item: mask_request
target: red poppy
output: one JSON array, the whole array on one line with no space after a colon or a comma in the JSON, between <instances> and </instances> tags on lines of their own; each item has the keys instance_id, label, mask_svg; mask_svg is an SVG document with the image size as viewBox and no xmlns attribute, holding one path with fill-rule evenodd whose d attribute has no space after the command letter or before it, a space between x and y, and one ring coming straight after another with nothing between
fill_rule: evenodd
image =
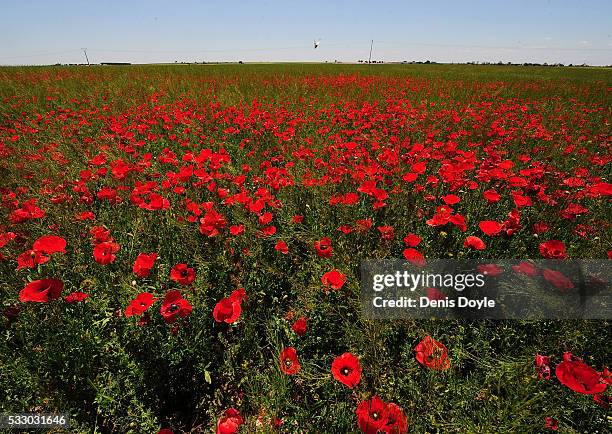
<instances>
[{"instance_id":1,"label":"red poppy","mask_svg":"<svg viewBox=\"0 0 612 434\"><path fill-rule=\"evenodd\" d=\"M415 247L419 245L422 240L420 237L415 234L411 233L410 233L405 236L403 240L405 244L409 247Z\"/></svg>"},{"instance_id":2,"label":"red poppy","mask_svg":"<svg viewBox=\"0 0 612 434\"><path fill-rule=\"evenodd\" d=\"M99 226L95 226L91 228L90 233L92 235L94 244L97 244L109 241L112 241L112 237L110 235L110 231L109 231L103 227Z\"/></svg>"},{"instance_id":3,"label":"red poppy","mask_svg":"<svg viewBox=\"0 0 612 434\"><path fill-rule=\"evenodd\" d=\"M426 336L422 341L417 344L414 350L416 353L416 360L422 365L430 369L442 371L450 368L450 360L448 357L448 350L442 343L437 341L430 336Z\"/></svg>"},{"instance_id":4,"label":"red poppy","mask_svg":"<svg viewBox=\"0 0 612 434\"><path fill-rule=\"evenodd\" d=\"M174 434L174 432L170 429L166 428L162 428L156 433L159 434Z\"/></svg>"},{"instance_id":5,"label":"red poppy","mask_svg":"<svg viewBox=\"0 0 612 434\"><path fill-rule=\"evenodd\" d=\"M530 262L521 261L518 265L512 266L512 268L516 273L521 274L523 274L532 277L536 276L539 272L538 268L532 263Z\"/></svg>"},{"instance_id":6,"label":"red poppy","mask_svg":"<svg viewBox=\"0 0 612 434\"><path fill-rule=\"evenodd\" d=\"M479 264L477 267L477 271L481 273L490 277L493 277L501 275L503 273L503 269L499 266L496 264L488 263L490 264Z\"/></svg>"},{"instance_id":7,"label":"red poppy","mask_svg":"<svg viewBox=\"0 0 612 434\"><path fill-rule=\"evenodd\" d=\"M133 265L133 272L139 277L144 278L149 276L152 268L157 258L157 253L149 253L151 254L140 253L136 259Z\"/></svg>"},{"instance_id":8,"label":"red poppy","mask_svg":"<svg viewBox=\"0 0 612 434\"><path fill-rule=\"evenodd\" d=\"M457 195L451 194L445 196L441 197L445 204L449 205L453 205L459 203L460 199Z\"/></svg>"},{"instance_id":9,"label":"red poppy","mask_svg":"<svg viewBox=\"0 0 612 434\"><path fill-rule=\"evenodd\" d=\"M182 297L178 290L173 290L168 292L164 298L160 311L166 323L174 323L178 317L184 318L192 312L192 307L188 301Z\"/></svg>"},{"instance_id":10,"label":"red poppy","mask_svg":"<svg viewBox=\"0 0 612 434\"><path fill-rule=\"evenodd\" d=\"M326 291L330 287L336 290L340 289L345 284L347 276L335 269L334 269L330 271L325 273L321 278L323 285L325 285Z\"/></svg>"},{"instance_id":11,"label":"red poppy","mask_svg":"<svg viewBox=\"0 0 612 434\"><path fill-rule=\"evenodd\" d=\"M89 297L89 295L83 292L74 292L65 296L64 299L66 303L74 303L83 301Z\"/></svg>"},{"instance_id":12,"label":"red poppy","mask_svg":"<svg viewBox=\"0 0 612 434\"><path fill-rule=\"evenodd\" d=\"M130 317L136 315L140 315L144 313L156 300L152 293L145 292L137 295L135 299L131 301L125 312L125 317Z\"/></svg>"},{"instance_id":13,"label":"red poppy","mask_svg":"<svg viewBox=\"0 0 612 434\"><path fill-rule=\"evenodd\" d=\"M329 237L325 237L320 240L314 242L314 247L318 256L328 258L332 256L333 250L331 243L331 239Z\"/></svg>"},{"instance_id":14,"label":"red poppy","mask_svg":"<svg viewBox=\"0 0 612 434\"><path fill-rule=\"evenodd\" d=\"M409 261L411 263L418 266L424 266L426 263L424 256L417 250L413 248L408 248L403 251L403 255L405 259Z\"/></svg>"},{"instance_id":15,"label":"red poppy","mask_svg":"<svg viewBox=\"0 0 612 434\"><path fill-rule=\"evenodd\" d=\"M4 247L5 246L16 237L15 233L11 232L8 232L4 233L0 233L0 248Z\"/></svg>"},{"instance_id":16,"label":"red poppy","mask_svg":"<svg viewBox=\"0 0 612 434\"><path fill-rule=\"evenodd\" d=\"M236 225L230 226L230 234L234 236L237 236L242 234L243 232L244 234L244 225L240 224L242 225Z\"/></svg>"},{"instance_id":17,"label":"red poppy","mask_svg":"<svg viewBox=\"0 0 612 434\"><path fill-rule=\"evenodd\" d=\"M263 237L269 237L275 234L277 230L277 229L275 226L271 225L272 226L267 226L262 228L259 233L260 236Z\"/></svg>"},{"instance_id":18,"label":"red poppy","mask_svg":"<svg viewBox=\"0 0 612 434\"><path fill-rule=\"evenodd\" d=\"M109 241L105 241L107 242L102 242L94 246L93 255L96 262L102 265L106 265L113 262L116 258L115 254L120 250L119 244Z\"/></svg>"},{"instance_id":19,"label":"red poppy","mask_svg":"<svg viewBox=\"0 0 612 434\"><path fill-rule=\"evenodd\" d=\"M303 222L304 216L300 215L294 215L292 218L292 223L297 224L299 224Z\"/></svg>"},{"instance_id":20,"label":"red poppy","mask_svg":"<svg viewBox=\"0 0 612 434\"><path fill-rule=\"evenodd\" d=\"M189 285L195 280L196 274L193 268L188 267L187 264L179 263L174 266L171 270L170 275L170 279L182 285Z\"/></svg>"},{"instance_id":21,"label":"red poppy","mask_svg":"<svg viewBox=\"0 0 612 434\"><path fill-rule=\"evenodd\" d=\"M17 259L18 265L17 270L25 268L35 268L37 265L47 263L51 258L39 251L31 250L27 250L18 256Z\"/></svg>"},{"instance_id":22,"label":"red poppy","mask_svg":"<svg viewBox=\"0 0 612 434\"><path fill-rule=\"evenodd\" d=\"M387 404L377 396L373 396L371 399L360 402L356 410L358 428L365 434L375 434L387 424L388 413Z\"/></svg>"},{"instance_id":23,"label":"red poppy","mask_svg":"<svg viewBox=\"0 0 612 434\"><path fill-rule=\"evenodd\" d=\"M479 238L475 236L467 236L464 242L464 247L467 248L472 248L476 250L484 250L486 247L485 243Z\"/></svg>"},{"instance_id":24,"label":"red poppy","mask_svg":"<svg viewBox=\"0 0 612 434\"><path fill-rule=\"evenodd\" d=\"M66 240L61 237L53 235L49 235L38 238L33 244L33 250L41 252L48 254L59 253L66 253L65 249L66 245Z\"/></svg>"},{"instance_id":25,"label":"red poppy","mask_svg":"<svg viewBox=\"0 0 612 434\"><path fill-rule=\"evenodd\" d=\"M301 336L305 334L307 330L307 321L306 317L302 316L296 320L292 326L292 330L299 336Z\"/></svg>"},{"instance_id":26,"label":"red poppy","mask_svg":"<svg viewBox=\"0 0 612 434\"><path fill-rule=\"evenodd\" d=\"M239 427L245 422L239 411L234 408L230 408L225 411L223 416L217 421L217 425L216 434L237 434Z\"/></svg>"},{"instance_id":27,"label":"red poppy","mask_svg":"<svg viewBox=\"0 0 612 434\"><path fill-rule=\"evenodd\" d=\"M563 242L556 240L549 240L551 241L544 242L539 245L539 250L542 256L547 259L565 259L567 255L566 254L565 246Z\"/></svg>"},{"instance_id":28,"label":"red poppy","mask_svg":"<svg viewBox=\"0 0 612 434\"><path fill-rule=\"evenodd\" d=\"M59 298L63 289L63 282L57 279L49 278L47 279L35 280L26 285L20 292L19 296L19 300L23 302L47 302L50 300L54 300Z\"/></svg>"},{"instance_id":29,"label":"red poppy","mask_svg":"<svg viewBox=\"0 0 612 434\"><path fill-rule=\"evenodd\" d=\"M219 234L221 229L225 228L226 222L224 217L213 209L211 207L206 213L200 220L199 231L204 235L209 237L213 237Z\"/></svg>"},{"instance_id":30,"label":"red poppy","mask_svg":"<svg viewBox=\"0 0 612 434\"><path fill-rule=\"evenodd\" d=\"M558 430L558 422L555 418L549 417L548 416L543 419L545 419L544 428L552 430Z\"/></svg>"},{"instance_id":31,"label":"red poppy","mask_svg":"<svg viewBox=\"0 0 612 434\"><path fill-rule=\"evenodd\" d=\"M335 379L342 383L351 389L355 387L360 381L362 369L358 358L349 352L346 352L340 356L336 357L331 366L331 371Z\"/></svg>"},{"instance_id":32,"label":"red poppy","mask_svg":"<svg viewBox=\"0 0 612 434\"><path fill-rule=\"evenodd\" d=\"M280 367L283 372L288 375L293 375L300 371L301 367L298 360L296 350L292 346L287 348L283 348L279 356L280 363Z\"/></svg>"},{"instance_id":33,"label":"red poppy","mask_svg":"<svg viewBox=\"0 0 612 434\"><path fill-rule=\"evenodd\" d=\"M562 272L545 268L543 271L543 275L544 279L550 283L556 288L562 291L566 291L570 289L574 288L574 285L570 279L565 276Z\"/></svg>"},{"instance_id":34,"label":"red poppy","mask_svg":"<svg viewBox=\"0 0 612 434\"><path fill-rule=\"evenodd\" d=\"M387 403L387 423L379 430L387 434L403 434L407 432L407 418L404 413L402 409L397 404L393 403Z\"/></svg>"},{"instance_id":35,"label":"red poppy","mask_svg":"<svg viewBox=\"0 0 612 434\"><path fill-rule=\"evenodd\" d=\"M394 228L391 226L379 226L377 228L381 234L381 238L388 241L393 239L395 235Z\"/></svg>"},{"instance_id":36,"label":"red poppy","mask_svg":"<svg viewBox=\"0 0 612 434\"><path fill-rule=\"evenodd\" d=\"M231 293L229 299L234 302L241 303L247 300L248 298L247 294L244 288L240 287L242 288L238 288Z\"/></svg>"},{"instance_id":37,"label":"red poppy","mask_svg":"<svg viewBox=\"0 0 612 434\"><path fill-rule=\"evenodd\" d=\"M287 245L284 241L280 240L276 243L275 247L276 248L274 249L283 254L288 254L289 250Z\"/></svg>"},{"instance_id":38,"label":"red poppy","mask_svg":"<svg viewBox=\"0 0 612 434\"><path fill-rule=\"evenodd\" d=\"M502 230L502 224L499 223L495 221L482 221L479 223L479 227L486 235L490 236L494 236L499 234Z\"/></svg>"},{"instance_id":39,"label":"red poppy","mask_svg":"<svg viewBox=\"0 0 612 434\"><path fill-rule=\"evenodd\" d=\"M432 287L428 287L430 288L426 288L426 292L428 300L442 300L446 299L446 298L445 294L436 288Z\"/></svg>"},{"instance_id":40,"label":"red poppy","mask_svg":"<svg viewBox=\"0 0 612 434\"><path fill-rule=\"evenodd\" d=\"M222 298L216 305L213 312L213 316L216 322L224 322L230 324L235 322L239 317L241 313L241 303L237 301L234 301L229 298Z\"/></svg>"},{"instance_id":41,"label":"red poppy","mask_svg":"<svg viewBox=\"0 0 612 434\"><path fill-rule=\"evenodd\" d=\"M550 365L551 361L549 356L545 356L538 354L536 354L534 363L536 367L536 371L538 375L538 378L543 379L550 380Z\"/></svg>"},{"instance_id":42,"label":"red poppy","mask_svg":"<svg viewBox=\"0 0 612 434\"><path fill-rule=\"evenodd\" d=\"M560 382L569 388L576 392L584 394L592 394L601 393L606 389L607 385L605 382L601 382L601 375L594 369L586 364L580 359L575 357L570 353L565 353L563 361L556 366L555 373Z\"/></svg>"},{"instance_id":43,"label":"red poppy","mask_svg":"<svg viewBox=\"0 0 612 434\"><path fill-rule=\"evenodd\" d=\"M484 191L483 195L488 202L489 203L493 203L498 201L502 198L501 197L495 190L491 189Z\"/></svg>"}]
</instances>

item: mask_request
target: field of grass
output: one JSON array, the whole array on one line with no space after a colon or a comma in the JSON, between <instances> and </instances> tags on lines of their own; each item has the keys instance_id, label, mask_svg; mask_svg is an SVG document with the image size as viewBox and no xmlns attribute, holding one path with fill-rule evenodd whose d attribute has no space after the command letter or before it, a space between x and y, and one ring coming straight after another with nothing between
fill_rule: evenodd
<instances>
[{"instance_id":1,"label":"field of grass","mask_svg":"<svg viewBox=\"0 0 612 434\"><path fill-rule=\"evenodd\" d=\"M228 432L342 433L355 432L545 432L552 427L567 433L603 433L612 430L608 391L601 391L609 381L611 324L606 320L368 320L361 314L360 299L360 260L404 258L569 259L610 259L612 255L611 206L611 111L612 69L444 65L338 65L265 64L92 67L0 67L0 413L67 413L74 433L156 433L164 427L176 433ZM352 388L332 374L332 362L346 352L356 357L362 373ZM558 377L564 364L598 376L589 393L579 393ZM428 336L443 344L449 353L433 353L438 368L424 363L415 349ZM499 222L498 231L487 235L479 224L483 221ZM485 247L465 243L469 236L478 237ZM537 354L551 358L535 367ZM299 366L284 349L294 348Z\"/></svg>"}]
</instances>

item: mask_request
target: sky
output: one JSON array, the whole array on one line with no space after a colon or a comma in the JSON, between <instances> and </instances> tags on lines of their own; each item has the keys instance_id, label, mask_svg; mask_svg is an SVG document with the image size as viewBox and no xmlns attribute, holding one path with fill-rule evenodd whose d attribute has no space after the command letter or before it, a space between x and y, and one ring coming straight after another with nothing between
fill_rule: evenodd
<instances>
[{"instance_id":1,"label":"sky","mask_svg":"<svg viewBox=\"0 0 612 434\"><path fill-rule=\"evenodd\" d=\"M372 60L380 61L493 62L525 62L604 65L612 65L612 0L488 0L354 1L343 0L311 1L277 0L258 1L132 0L0 0L0 65L74 63L85 63L84 47L91 63L110 62L128 62L135 63L225 61L266 62L322 62L367 60L372 39ZM320 46L314 50L313 40L320 40Z\"/></svg>"}]
</instances>

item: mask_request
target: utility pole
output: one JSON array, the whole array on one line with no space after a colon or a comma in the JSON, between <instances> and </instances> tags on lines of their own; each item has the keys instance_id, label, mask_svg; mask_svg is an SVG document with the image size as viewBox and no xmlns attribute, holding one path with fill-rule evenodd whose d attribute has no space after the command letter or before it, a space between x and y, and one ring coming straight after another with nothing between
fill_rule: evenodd
<instances>
[{"instance_id":1,"label":"utility pole","mask_svg":"<svg viewBox=\"0 0 612 434\"><path fill-rule=\"evenodd\" d=\"M373 40L371 40L371 45L370 50L368 63L370 64L371 62L372 49L373 45Z\"/></svg>"},{"instance_id":2,"label":"utility pole","mask_svg":"<svg viewBox=\"0 0 612 434\"><path fill-rule=\"evenodd\" d=\"M90 64L88 59L87 52L86 53L87 48L82 48L83 51L87 62L87 65L90 66Z\"/></svg>"}]
</instances>

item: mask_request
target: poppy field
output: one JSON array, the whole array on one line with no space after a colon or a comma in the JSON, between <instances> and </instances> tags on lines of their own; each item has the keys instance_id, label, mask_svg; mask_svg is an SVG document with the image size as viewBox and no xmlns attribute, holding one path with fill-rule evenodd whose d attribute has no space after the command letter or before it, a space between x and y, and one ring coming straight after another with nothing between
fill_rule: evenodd
<instances>
[{"instance_id":1,"label":"poppy field","mask_svg":"<svg viewBox=\"0 0 612 434\"><path fill-rule=\"evenodd\" d=\"M611 69L456 65L199 65L0 68L0 413L64 413L70 417L70 433L278 433L534 432L610 432L611 328L608 320L367 320L360 311L360 260L404 258L415 263L436 259L524 259L515 271L547 281L551 291L564 291L571 284L557 273L534 266L530 259L611 259L612 255Z\"/></svg>"}]
</instances>

